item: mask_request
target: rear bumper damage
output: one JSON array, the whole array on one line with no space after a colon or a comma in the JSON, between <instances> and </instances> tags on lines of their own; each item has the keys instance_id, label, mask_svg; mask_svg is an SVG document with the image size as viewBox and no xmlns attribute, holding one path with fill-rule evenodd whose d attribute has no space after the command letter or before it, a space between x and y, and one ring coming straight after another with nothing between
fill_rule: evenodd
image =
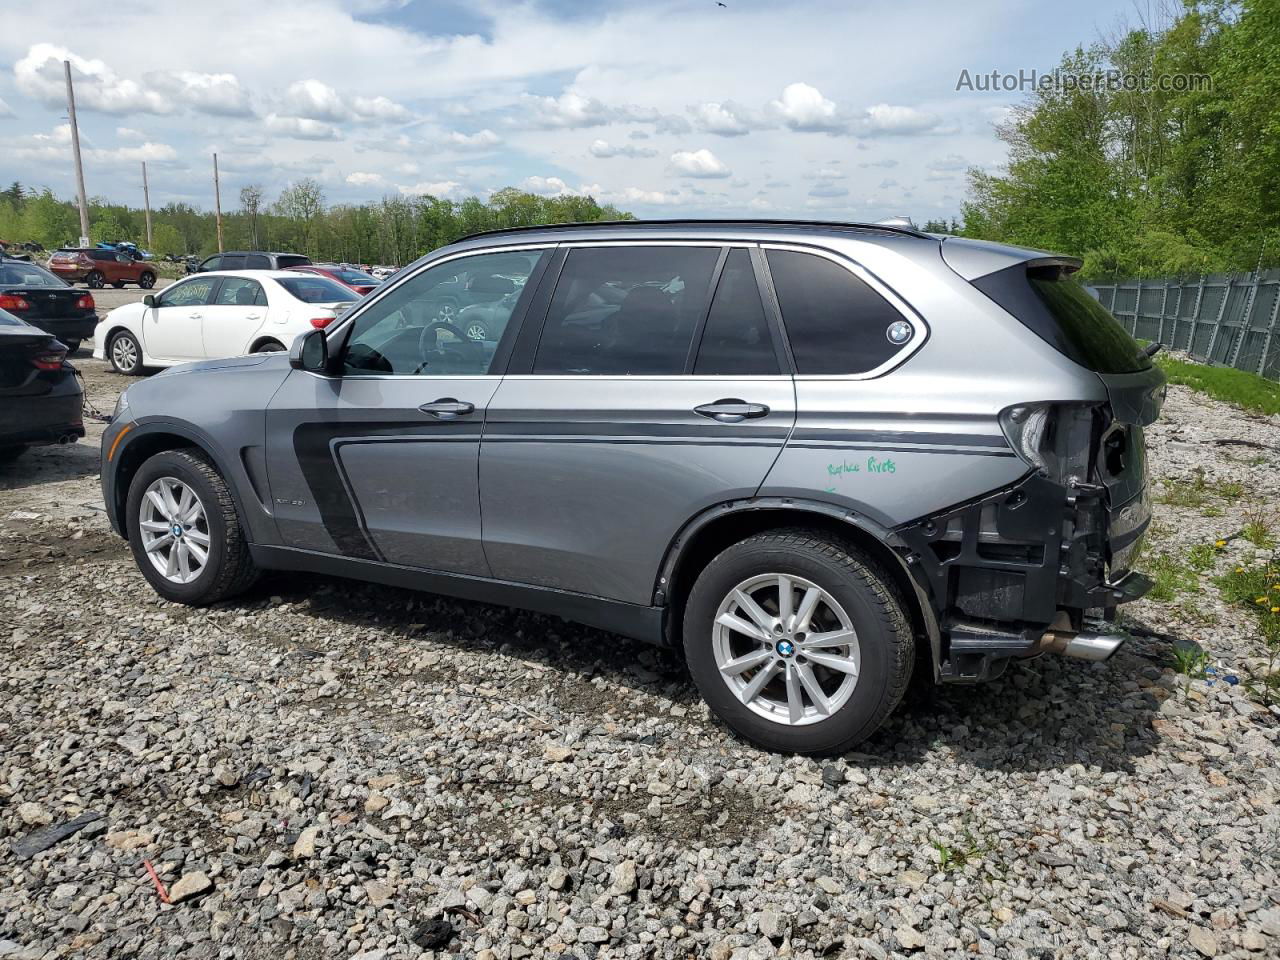
<instances>
[{"instance_id":1,"label":"rear bumper damage","mask_svg":"<svg viewBox=\"0 0 1280 960\"><path fill-rule=\"evenodd\" d=\"M1066 487L1033 474L1013 486L964 505L906 525L895 531L910 548L909 567L930 600L942 634L937 666L938 679L944 682L976 682L1000 676L1010 660L1055 653L1092 660L1107 659L1128 636L1109 622L1117 605L1139 599L1151 588L1151 581L1127 568L1150 521L1150 502L1144 491L1119 507L1111 507L1109 492L1097 485Z\"/></svg>"}]
</instances>

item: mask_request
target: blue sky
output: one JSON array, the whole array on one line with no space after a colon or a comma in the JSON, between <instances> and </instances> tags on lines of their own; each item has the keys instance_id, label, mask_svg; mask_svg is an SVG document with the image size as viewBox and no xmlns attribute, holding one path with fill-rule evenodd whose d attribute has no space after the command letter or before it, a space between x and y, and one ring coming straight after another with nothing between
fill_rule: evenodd
<instances>
[{"instance_id":1,"label":"blue sky","mask_svg":"<svg viewBox=\"0 0 1280 960\"><path fill-rule=\"evenodd\" d=\"M1018 95L956 91L960 72L1051 70L1065 50L1136 22L1130 2L861 2L673 2L629 3L384 0L225 0L203 4L63 0L27 5L0 30L0 181L18 180L73 195L61 60L73 60L88 193L141 205L140 160L147 160L153 206L175 199L212 207L211 153L219 152L225 210L233 207L240 186L259 183L269 198L302 176L320 181L330 202L361 202L388 194L481 195L511 184L543 194L586 193L644 216L779 216L862 220L903 213L922 221L959 212L966 167L998 168L1006 155L993 130Z\"/></svg>"}]
</instances>

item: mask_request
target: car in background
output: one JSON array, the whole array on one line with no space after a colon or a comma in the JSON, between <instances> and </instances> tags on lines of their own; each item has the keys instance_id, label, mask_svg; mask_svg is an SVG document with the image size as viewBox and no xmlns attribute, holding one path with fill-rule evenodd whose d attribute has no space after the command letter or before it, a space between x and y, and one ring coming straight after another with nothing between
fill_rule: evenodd
<instances>
[{"instance_id":1,"label":"car in background","mask_svg":"<svg viewBox=\"0 0 1280 960\"><path fill-rule=\"evenodd\" d=\"M137 376L149 367L165 367L198 360L286 350L299 333L327 326L360 295L329 278L286 271L242 271L197 274L179 281L137 303L120 306L106 315L95 329L94 358L107 359L118 373Z\"/></svg>"},{"instance_id":2,"label":"car in background","mask_svg":"<svg viewBox=\"0 0 1280 960\"><path fill-rule=\"evenodd\" d=\"M197 273L230 270L281 270L296 266L303 266L312 264L311 259L304 255L288 253L256 251L227 251L204 259L191 272Z\"/></svg>"},{"instance_id":3,"label":"car in background","mask_svg":"<svg viewBox=\"0 0 1280 960\"><path fill-rule=\"evenodd\" d=\"M0 256L0 308L56 337L73 353L79 348L81 341L92 336L98 319L92 294L78 291L63 280L36 263Z\"/></svg>"},{"instance_id":4,"label":"car in background","mask_svg":"<svg viewBox=\"0 0 1280 960\"><path fill-rule=\"evenodd\" d=\"M400 269L394 266L382 265L371 267L369 273L377 280L384 281L392 276Z\"/></svg>"},{"instance_id":5,"label":"car in background","mask_svg":"<svg viewBox=\"0 0 1280 960\"><path fill-rule=\"evenodd\" d=\"M348 287L362 296L371 292L383 282L370 274L351 266L335 264L312 264L310 265L289 267L290 270L315 274L325 276Z\"/></svg>"},{"instance_id":6,"label":"car in background","mask_svg":"<svg viewBox=\"0 0 1280 960\"><path fill-rule=\"evenodd\" d=\"M67 247L56 250L49 260L48 269L56 275L72 284L82 282L94 289L102 288L108 284L118 289L130 282L144 289L150 289L155 285L156 277L155 267L145 261L137 260L127 253L111 248L79 248Z\"/></svg>"},{"instance_id":7,"label":"car in background","mask_svg":"<svg viewBox=\"0 0 1280 960\"><path fill-rule=\"evenodd\" d=\"M73 366L66 361L67 348L51 334L31 325L4 309L0 309L0 464L13 459L31 446L74 442L85 435L83 420L83 391Z\"/></svg>"}]
</instances>

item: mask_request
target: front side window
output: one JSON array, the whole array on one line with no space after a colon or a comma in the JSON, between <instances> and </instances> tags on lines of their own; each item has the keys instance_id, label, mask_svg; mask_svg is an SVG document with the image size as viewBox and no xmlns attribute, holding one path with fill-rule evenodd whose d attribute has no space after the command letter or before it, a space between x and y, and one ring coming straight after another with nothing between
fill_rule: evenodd
<instances>
[{"instance_id":1,"label":"front side window","mask_svg":"<svg viewBox=\"0 0 1280 960\"><path fill-rule=\"evenodd\" d=\"M910 344L918 333L892 305L849 269L825 257L801 252L772 249L765 253L798 374L843 375L866 373L882 365Z\"/></svg>"},{"instance_id":2,"label":"front side window","mask_svg":"<svg viewBox=\"0 0 1280 960\"><path fill-rule=\"evenodd\" d=\"M709 285L721 251L718 247L605 246L573 249L569 254L557 284L535 356L533 372L541 374L618 375L678 375L684 373L694 331L706 307Z\"/></svg>"},{"instance_id":3,"label":"front side window","mask_svg":"<svg viewBox=\"0 0 1280 960\"><path fill-rule=\"evenodd\" d=\"M508 325L545 251L490 252L430 267L380 297L356 317L343 357L344 369L352 373L376 373L400 375L488 375L500 342L509 334ZM463 270L490 293L459 310L458 278Z\"/></svg>"},{"instance_id":4,"label":"front side window","mask_svg":"<svg viewBox=\"0 0 1280 960\"><path fill-rule=\"evenodd\" d=\"M159 298L158 307L188 307L200 305L207 305L215 282L215 278L197 278L174 285L164 291Z\"/></svg>"},{"instance_id":5,"label":"front side window","mask_svg":"<svg viewBox=\"0 0 1280 960\"><path fill-rule=\"evenodd\" d=\"M738 248L730 252L718 283L699 348L694 369L694 375L775 375L781 372L760 296L749 251Z\"/></svg>"},{"instance_id":6,"label":"front side window","mask_svg":"<svg viewBox=\"0 0 1280 960\"><path fill-rule=\"evenodd\" d=\"M222 281L214 301L214 305L245 306L259 305L265 302L260 284L253 280L236 277L225 277Z\"/></svg>"}]
</instances>

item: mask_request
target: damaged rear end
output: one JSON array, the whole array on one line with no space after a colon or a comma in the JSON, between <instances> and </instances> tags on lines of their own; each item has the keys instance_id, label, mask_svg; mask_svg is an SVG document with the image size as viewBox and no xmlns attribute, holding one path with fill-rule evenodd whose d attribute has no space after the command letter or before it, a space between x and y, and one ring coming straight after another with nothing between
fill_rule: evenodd
<instances>
[{"instance_id":1,"label":"damaged rear end","mask_svg":"<svg viewBox=\"0 0 1280 960\"><path fill-rule=\"evenodd\" d=\"M1152 583L1131 567L1152 517L1143 432L1159 415L1166 388L1164 376L1147 353L1073 276L1080 261L1058 257L1029 257L988 270L967 248L948 263L983 293L1065 357L1085 369L1083 400L1043 402L1033 397L1002 410L999 423L1011 447L1028 466L1028 474L1011 487L907 525L899 532L912 548L940 612L943 640L939 669L942 681L983 681L1001 673L1010 660L1054 652L1090 660L1106 660L1127 636L1113 625L1116 606L1143 597Z\"/></svg>"}]
</instances>

